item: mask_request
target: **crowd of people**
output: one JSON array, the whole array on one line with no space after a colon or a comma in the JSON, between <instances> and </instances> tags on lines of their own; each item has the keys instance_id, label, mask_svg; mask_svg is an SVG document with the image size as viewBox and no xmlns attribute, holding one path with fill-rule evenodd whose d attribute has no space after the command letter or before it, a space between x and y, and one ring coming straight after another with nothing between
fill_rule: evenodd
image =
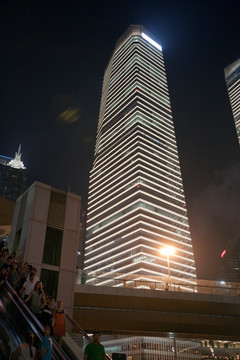
<instances>
[{"instance_id":1,"label":"crowd of people","mask_svg":"<svg viewBox=\"0 0 240 360\"><path fill-rule=\"evenodd\" d=\"M15 253L11 253L5 248L4 243L0 243L0 287L7 280L29 308L42 324L44 329L44 337L40 348L35 347L34 334L31 332L26 333L25 338L20 346L16 350L10 360L40 360L38 359L48 360L52 359L52 337L54 337L57 343L62 347L62 339L66 332L65 314L63 306L63 301L59 300L56 306L54 298L45 294L42 283L37 275L37 269L26 262L22 265L17 262L15 258ZM93 334L93 341L85 347L84 356L84 360L107 360L104 347L100 342L100 333L96 330Z\"/></svg>"},{"instance_id":2,"label":"crowd of people","mask_svg":"<svg viewBox=\"0 0 240 360\"><path fill-rule=\"evenodd\" d=\"M44 349L47 344L46 351L42 350L38 355L38 357L45 360L50 359L49 354L51 341L50 340L51 336L53 336L59 345L62 346L62 338L66 333L65 313L63 307L63 303L60 299L55 306L55 298L46 295L44 289L44 288L37 274L37 269L27 263L19 264L16 260L14 252L10 253L4 243L0 243L0 287L7 280L29 308L42 324L47 333L42 344L42 349ZM24 359L36 359L35 349L32 345L33 339L33 334L27 334L24 341L17 351L28 353L29 357L23 356Z\"/></svg>"}]
</instances>

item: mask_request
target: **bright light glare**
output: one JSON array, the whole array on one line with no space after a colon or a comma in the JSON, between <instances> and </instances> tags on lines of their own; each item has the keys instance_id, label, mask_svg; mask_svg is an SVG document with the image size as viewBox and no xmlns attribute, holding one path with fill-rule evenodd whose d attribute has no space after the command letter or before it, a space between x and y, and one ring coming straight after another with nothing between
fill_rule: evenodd
<instances>
[{"instance_id":1,"label":"bright light glare","mask_svg":"<svg viewBox=\"0 0 240 360\"><path fill-rule=\"evenodd\" d=\"M144 33L142 33L142 37L146 40L151 44L157 48L158 50L162 51L162 46L160 45Z\"/></svg>"},{"instance_id":2,"label":"bright light glare","mask_svg":"<svg viewBox=\"0 0 240 360\"><path fill-rule=\"evenodd\" d=\"M171 246L167 246L161 249L160 250L161 254L164 255L168 255L166 256L173 255L175 252L175 248Z\"/></svg>"}]
</instances>

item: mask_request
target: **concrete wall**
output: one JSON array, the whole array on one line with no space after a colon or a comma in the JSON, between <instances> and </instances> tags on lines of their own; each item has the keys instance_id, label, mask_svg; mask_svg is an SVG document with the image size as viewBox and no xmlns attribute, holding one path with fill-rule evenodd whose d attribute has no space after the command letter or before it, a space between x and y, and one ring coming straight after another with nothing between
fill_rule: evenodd
<instances>
[{"instance_id":1,"label":"concrete wall","mask_svg":"<svg viewBox=\"0 0 240 360\"><path fill-rule=\"evenodd\" d=\"M39 278L42 269L57 271L59 275L57 298L63 300L66 311L70 314L72 309L75 285L77 252L79 240L80 228L81 197L72 193L68 193L55 189L48 185L36 182L17 200L13 221L11 234L9 242L9 246L13 251L16 246L17 233L20 229L21 233L19 241L17 260L21 263L27 262L36 268ZM63 234L61 254L60 265L56 266L42 263L45 241L46 230L48 225L48 217L52 190L53 192L66 196L66 202L64 222L62 228Z\"/></svg>"}]
</instances>

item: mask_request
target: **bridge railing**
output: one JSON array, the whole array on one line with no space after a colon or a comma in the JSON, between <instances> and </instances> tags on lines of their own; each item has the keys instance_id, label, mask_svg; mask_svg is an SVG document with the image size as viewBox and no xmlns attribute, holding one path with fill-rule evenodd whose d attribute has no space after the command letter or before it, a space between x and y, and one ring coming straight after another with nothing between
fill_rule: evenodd
<instances>
[{"instance_id":1,"label":"bridge railing","mask_svg":"<svg viewBox=\"0 0 240 360\"><path fill-rule=\"evenodd\" d=\"M240 296L240 283L233 283L221 281L203 280L188 278L179 279L164 277L144 275L124 274L113 274L96 272L96 274L89 276L85 272L78 270L76 281L76 284L83 284L97 286L123 287L126 288L143 289L163 291L186 292L210 294L233 296Z\"/></svg>"}]
</instances>

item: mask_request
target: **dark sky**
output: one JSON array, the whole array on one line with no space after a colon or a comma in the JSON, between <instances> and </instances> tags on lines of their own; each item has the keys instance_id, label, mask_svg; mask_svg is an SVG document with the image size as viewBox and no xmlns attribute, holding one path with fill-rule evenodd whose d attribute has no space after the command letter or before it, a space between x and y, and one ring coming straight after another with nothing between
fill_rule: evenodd
<instances>
[{"instance_id":1,"label":"dark sky","mask_svg":"<svg viewBox=\"0 0 240 360\"><path fill-rule=\"evenodd\" d=\"M37 180L65 190L70 187L72 191L82 195L85 203L87 198L88 176L92 163L103 75L115 42L130 24L142 24L156 37L163 48L182 171L198 274L200 278L214 279L219 274L221 266L220 253L224 247L230 248L240 236L240 151L224 78L224 68L240 57L240 23L239 19L240 1L193 1L140 1L69 1L5 1L0 5L1 77L1 134L0 155L13 156L21 142L23 158L32 182Z\"/></svg>"}]
</instances>

